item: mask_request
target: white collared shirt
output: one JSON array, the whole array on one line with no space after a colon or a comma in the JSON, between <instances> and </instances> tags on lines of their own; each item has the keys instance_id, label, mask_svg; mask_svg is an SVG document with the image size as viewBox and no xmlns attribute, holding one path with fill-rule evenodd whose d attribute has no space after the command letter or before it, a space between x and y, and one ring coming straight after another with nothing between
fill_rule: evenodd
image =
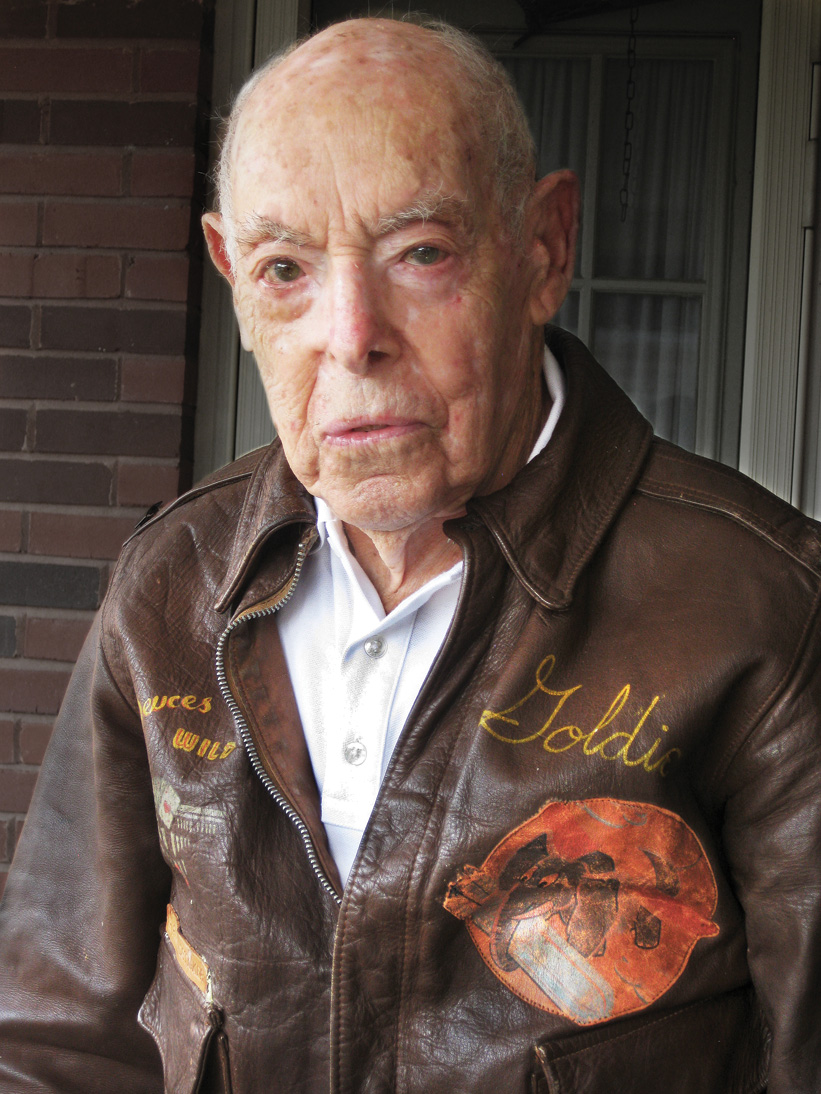
<instances>
[{"instance_id":1,"label":"white collared shirt","mask_svg":"<svg viewBox=\"0 0 821 1094\"><path fill-rule=\"evenodd\" d=\"M295 596L276 615L284 652L321 799L321 816L342 881L346 882L394 747L450 625L457 603L463 566L461 561L425 584L386 615L377 592L349 549L343 525L324 501L316 499L319 546L309 555ZM544 376L553 405L528 462L548 444L564 404L564 379L554 356L545 349Z\"/></svg>"}]
</instances>

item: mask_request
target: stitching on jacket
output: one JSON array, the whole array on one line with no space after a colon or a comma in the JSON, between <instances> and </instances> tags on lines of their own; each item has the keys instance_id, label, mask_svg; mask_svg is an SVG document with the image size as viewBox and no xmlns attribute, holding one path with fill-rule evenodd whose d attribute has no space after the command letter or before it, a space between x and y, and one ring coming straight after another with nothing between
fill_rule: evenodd
<instances>
[{"instance_id":1,"label":"stitching on jacket","mask_svg":"<svg viewBox=\"0 0 821 1094\"><path fill-rule=\"evenodd\" d=\"M670 1013L658 1017L614 1037L603 1038L594 1044L583 1046L549 1060L549 1064L556 1064L562 1060L600 1049L604 1045L612 1045L638 1034L644 1035L651 1027L667 1022L689 1011L703 1007L707 1004L724 997L722 996L712 996L705 1000L700 1000L678 1008Z\"/></svg>"},{"instance_id":2,"label":"stitching on jacket","mask_svg":"<svg viewBox=\"0 0 821 1094\"><path fill-rule=\"evenodd\" d=\"M245 479L251 478L253 474L253 469L246 472L242 472L201 485L192 488L173 500L166 506L160 509L157 513L144 523L139 525L124 542L123 547L129 544L146 530L172 512L186 504L225 486L233 485Z\"/></svg>"},{"instance_id":3,"label":"stitching on jacket","mask_svg":"<svg viewBox=\"0 0 821 1094\"><path fill-rule=\"evenodd\" d=\"M404 924L402 939L400 986L396 1028L395 1045L396 1072L397 1077L402 1057L400 1046L406 1011L408 964L406 960L409 946L414 933L411 926L408 908L412 886L408 885L403 896L402 913ZM464 724L454 736L450 746L445 755L437 787L437 793L432 794L421 837L417 842L410 871L410 879L414 876L420 858L422 847L429 834L440 788L450 767L454 752L466 729ZM464 560L463 583L462 587L466 588L471 576L467 570L473 565L465 549ZM384 779L380 791L380 797L386 784ZM453 636L449 632L446 642ZM379 800L379 796L373 809L375 810Z\"/></svg>"},{"instance_id":4,"label":"stitching on jacket","mask_svg":"<svg viewBox=\"0 0 821 1094\"><path fill-rule=\"evenodd\" d=\"M744 518L743 522L757 531L764 531L774 538L778 536L778 528L745 505L735 502L730 503L719 497L716 492L685 485L678 486L662 480L648 477L636 488L641 492L683 501L690 499L697 503L701 500L712 509L729 517Z\"/></svg>"}]
</instances>

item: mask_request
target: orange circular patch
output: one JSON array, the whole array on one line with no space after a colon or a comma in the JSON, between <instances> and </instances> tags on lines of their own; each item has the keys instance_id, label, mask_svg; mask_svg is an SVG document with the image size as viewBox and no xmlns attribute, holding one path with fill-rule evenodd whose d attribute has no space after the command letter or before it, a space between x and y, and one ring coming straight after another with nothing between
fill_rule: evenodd
<instances>
[{"instance_id":1,"label":"orange circular patch","mask_svg":"<svg viewBox=\"0 0 821 1094\"><path fill-rule=\"evenodd\" d=\"M719 933L713 918L718 896L713 872L698 838L680 817L658 806L603 798L572 802L548 802L539 813L502 839L479 868L466 865L450 885L443 907L464 921L484 962L507 987L530 1004L587 1026L644 1009L661 996L680 976L698 939Z\"/></svg>"}]
</instances>

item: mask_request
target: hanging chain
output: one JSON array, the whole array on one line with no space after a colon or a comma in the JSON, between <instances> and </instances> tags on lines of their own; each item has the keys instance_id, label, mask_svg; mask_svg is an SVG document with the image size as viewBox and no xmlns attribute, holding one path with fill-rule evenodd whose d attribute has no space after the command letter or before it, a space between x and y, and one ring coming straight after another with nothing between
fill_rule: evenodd
<instances>
[{"instance_id":1,"label":"hanging chain","mask_svg":"<svg viewBox=\"0 0 821 1094\"><path fill-rule=\"evenodd\" d=\"M631 134L634 124L633 101L635 97L635 83L634 74L636 62L636 38L635 29L638 16L638 6L632 6L630 12L630 31L628 40L627 59L627 67L628 71L626 93L626 106L624 128L623 169L623 181L620 193L621 221L626 222L629 200L629 184L633 147L631 139Z\"/></svg>"}]
</instances>

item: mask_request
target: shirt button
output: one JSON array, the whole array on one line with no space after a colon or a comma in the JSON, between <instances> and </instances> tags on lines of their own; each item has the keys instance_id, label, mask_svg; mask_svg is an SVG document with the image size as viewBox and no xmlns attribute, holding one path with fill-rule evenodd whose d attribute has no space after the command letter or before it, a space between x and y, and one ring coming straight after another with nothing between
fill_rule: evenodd
<instances>
[{"instance_id":1,"label":"shirt button","mask_svg":"<svg viewBox=\"0 0 821 1094\"><path fill-rule=\"evenodd\" d=\"M367 756L367 751L366 747L362 741L358 739L354 739L346 744L344 748L344 756L346 761L353 766L359 766L364 762Z\"/></svg>"},{"instance_id":2,"label":"shirt button","mask_svg":"<svg viewBox=\"0 0 821 1094\"><path fill-rule=\"evenodd\" d=\"M374 636L365 641L363 645L364 650L367 656L374 659L381 657L384 654L386 646L384 639L379 636Z\"/></svg>"}]
</instances>

